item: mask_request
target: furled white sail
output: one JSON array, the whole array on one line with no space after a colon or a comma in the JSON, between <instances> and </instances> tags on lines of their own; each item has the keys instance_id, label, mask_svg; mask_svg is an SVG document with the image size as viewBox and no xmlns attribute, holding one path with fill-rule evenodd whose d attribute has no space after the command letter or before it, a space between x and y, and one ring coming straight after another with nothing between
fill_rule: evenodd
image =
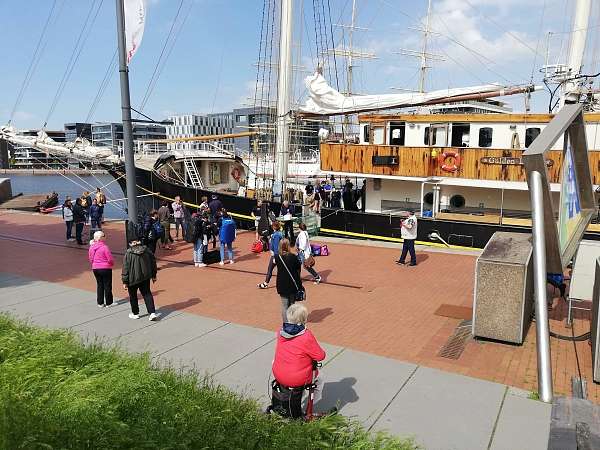
<instances>
[{"instance_id":1,"label":"furled white sail","mask_svg":"<svg viewBox=\"0 0 600 450\"><path fill-rule=\"evenodd\" d=\"M73 142L56 142L43 131L39 131L37 136L27 136L19 134L13 127L0 127L0 139L4 139L13 144L22 146L35 148L50 155L72 158L87 161L93 161L111 164L119 163L119 157L113 153L111 148L94 146L87 139L79 138Z\"/></svg>"},{"instance_id":2,"label":"furled white sail","mask_svg":"<svg viewBox=\"0 0 600 450\"><path fill-rule=\"evenodd\" d=\"M141 43L144 31L146 14L145 0L124 0L125 33L127 58L127 64L129 64Z\"/></svg>"},{"instance_id":3,"label":"furled white sail","mask_svg":"<svg viewBox=\"0 0 600 450\"><path fill-rule=\"evenodd\" d=\"M308 90L309 96L304 106L300 108L300 113L319 115L332 115L384 109L397 108L420 105L431 103L437 100L448 101L452 98L473 94L483 94L501 91L503 86L493 84L469 87L447 89L423 93L408 93L394 94L345 96L330 86L321 74L317 73L304 79Z\"/></svg>"}]
</instances>

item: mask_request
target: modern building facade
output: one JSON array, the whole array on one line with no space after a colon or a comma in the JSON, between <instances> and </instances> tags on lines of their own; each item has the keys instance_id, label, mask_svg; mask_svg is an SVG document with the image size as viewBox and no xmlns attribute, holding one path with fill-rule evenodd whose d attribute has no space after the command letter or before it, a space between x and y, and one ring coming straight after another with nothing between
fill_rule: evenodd
<instances>
[{"instance_id":1,"label":"modern building facade","mask_svg":"<svg viewBox=\"0 0 600 450\"><path fill-rule=\"evenodd\" d=\"M75 123L65 123L64 126L65 138L66 142L72 142L79 138L84 138L88 140L88 141L92 141L92 123L81 123L77 122Z\"/></svg>"},{"instance_id":2,"label":"modern building facade","mask_svg":"<svg viewBox=\"0 0 600 450\"><path fill-rule=\"evenodd\" d=\"M189 114L177 115L169 117L169 121L171 121L173 125L167 125L166 130L167 138L172 139L186 137L202 136L226 134L232 133L234 128L234 122L233 113L229 112L227 113L197 114ZM201 144L197 142L180 142L176 143L169 143L166 147L170 150L192 150L200 148Z\"/></svg>"},{"instance_id":3,"label":"modern building facade","mask_svg":"<svg viewBox=\"0 0 600 450\"><path fill-rule=\"evenodd\" d=\"M116 155L122 147L123 137L123 128L122 123L96 123L91 125L91 140L93 145L111 147ZM134 145L142 140L165 139L167 135L165 126L156 124L133 123L133 135ZM154 148L158 150L166 150L166 146L160 145Z\"/></svg>"}]
</instances>

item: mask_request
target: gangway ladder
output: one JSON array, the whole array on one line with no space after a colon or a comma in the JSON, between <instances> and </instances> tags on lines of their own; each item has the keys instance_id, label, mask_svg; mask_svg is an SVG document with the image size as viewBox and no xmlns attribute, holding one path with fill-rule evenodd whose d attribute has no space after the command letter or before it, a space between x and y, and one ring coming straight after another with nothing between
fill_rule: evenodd
<instances>
[{"instance_id":1,"label":"gangway ladder","mask_svg":"<svg viewBox=\"0 0 600 450\"><path fill-rule=\"evenodd\" d=\"M194 160L189 159L185 158L184 161L185 169L191 184L194 188L204 189L204 184L201 178Z\"/></svg>"}]
</instances>

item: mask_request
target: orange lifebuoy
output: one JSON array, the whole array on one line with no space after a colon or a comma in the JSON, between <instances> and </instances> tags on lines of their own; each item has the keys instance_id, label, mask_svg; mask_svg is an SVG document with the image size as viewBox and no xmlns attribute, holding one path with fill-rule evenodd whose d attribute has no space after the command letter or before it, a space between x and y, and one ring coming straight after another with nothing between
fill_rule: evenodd
<instances>
[{"instance_id":1,"label":"orange lifebuoy","mask_svg":"<svg viewBox=\"0 0 600 450\"><path fill-rule=\"evenodd\" d=\"M459 167L460 169L461 159L460 155L457 151L447 150L440 155L438 159L440 166L443 171L450 172L452 173L458 171ZM451 164L446 163L447 158L453 158L453 163Z\"/></svg>"},{"instance_id":2,"label":"orange lifebuoy","mask_svg":"<svg viewBox=\"0 0 600 450\"><path fill-rule=\"evenodd\" d=\"M239 181L241 177L241 172L238 167L234 168L233 169L231 173L232 177L237 181Z\"/></svg>"}]
</instances>

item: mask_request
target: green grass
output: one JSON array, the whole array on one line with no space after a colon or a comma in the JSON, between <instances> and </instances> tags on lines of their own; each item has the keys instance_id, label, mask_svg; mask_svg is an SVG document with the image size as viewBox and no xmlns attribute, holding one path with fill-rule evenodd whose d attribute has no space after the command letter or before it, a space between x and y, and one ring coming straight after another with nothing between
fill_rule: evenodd
<instances>
[{"instance_id":1,"label":"green grass","mask_svg":"<svg viewBox=\"0 0 600 450\"><path fill-rule=\"evenodd\" d=\"M308 423L284 420L276 416L262 414L256 402L242 397L205 379L199 382L196 374L183 374L171 369L159 369L153 366L148 355L130 355L117 348L108 348L98 344L83 345L72 333L37 328L0 314L0 450L31 449L357 449L416 449L412 440L402 440L383 434L370 434L358 424L339 416L331 416Z\"/></svg>"},{"instance_id":2,"label":"green grass","mask_svg":"<svg viewBox=\"0 0 600 450\"><path fill-rule=\"evenodd\" d=\"M528 396L528 399L535 400L540 400L540 397L538 392L536 391L531 391Z\"/></svg>"}]
</instances>

